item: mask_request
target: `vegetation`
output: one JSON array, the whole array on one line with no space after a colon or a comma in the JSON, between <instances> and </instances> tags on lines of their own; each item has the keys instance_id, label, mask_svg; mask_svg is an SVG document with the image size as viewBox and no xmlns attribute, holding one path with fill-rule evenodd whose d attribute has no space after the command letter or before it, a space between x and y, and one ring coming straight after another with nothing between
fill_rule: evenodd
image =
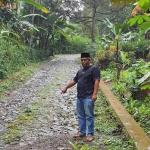
<instances>
[{"instance_id":1,"label":"vegetation","mask_svg":"<svg viewBox=\"0 0 150 150\"><path fill-rule=\"evenodd\" d=\"M149 119L148 114L150 110L149 109L150 103L149 99L149 95L147 91L150 87L149 83L145 81L141 84L139 84L139 80L144 75L149 72L150 63L149 62L145 64L146 63L142 60L140 60L135 63L136 64L132 64L132 66L125 70L121 70L120 79L118 80L117 81L115 75L116 75L115 71L108 69L107 70L102 72L102 76L103 76L106 78L103 80L112 79L112 84L111 89L116 95L117 96L128 111L133 117L141 126L145 132L150 138L149 129L150 125L149 124ZM110 72L111 70L111 74Z\"/></svg>"},{"instance_id":2,"label":"vegetation","mask_svg":"<svg viewBox=\"0 0 150 150\"><path fill-rule=\"evenodd\" d=\"M1 48L0 55L0 64L1 62L0 69L0 79L3 79L8 78L13 74L18 71L27 66L31 63L36 62L40 62L38 61L44 60L44 53L41 52L43 51L33 49L33 48L28 47L24 46L24 49L20 49L20 47L17 47L19 46L15 44L10 41L6 41L3 39L1 40L0 41L0 50Z\"/></svg>"},{"instance_id":3,"label":"vegetation","mask_svg":"<svg viewBox=\"0 0 150 150\"><path fill-rule=\"evenodd\" d=\"M95 129L98 133L98 135L106 135L106 137L104 137L103 144L104 147L109 150L109 149L114 150L119 149L117 150L125 149L129 150L133 150L135 149L134 145L133 140L129 139L130 138L126 135L125 131L120 128L121 126L119 123L115 114L111 107L108 105L106 100L102 93L100 92L99 98L96 104L95 115L96 115L95 128Z\"/></svg>"},{"instance_id":4,"label":"vegetation","mask_svg":"<svg viewBox=\"0 0 150 150\"><path fill-rule=\"evenodd\" d=\"M20 114L19 115L17 119L12 122L8 124L8 132L0 136L1 139L5 141L5 143L9 143L14 141L16 140L18 140L24 135L20 132L27 129L27 127L32 125L32 120L33 120L35 115L36 115L37 110L36 110L37 108L32 109L28 108L21 108Z\"/></svg>"}]
</instances>

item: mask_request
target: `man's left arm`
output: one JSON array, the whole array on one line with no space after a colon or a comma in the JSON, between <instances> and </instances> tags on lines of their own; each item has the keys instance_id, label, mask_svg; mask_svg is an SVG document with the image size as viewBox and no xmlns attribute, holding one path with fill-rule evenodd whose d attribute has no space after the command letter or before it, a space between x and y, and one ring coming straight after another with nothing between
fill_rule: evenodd
<instances>
[{"instance_id":1,"label":"man's left arm","mask_svg":"<svg viewBox=\"0 0 150 150\"><path fill-rule=\"evenodd\" d=\"M92 97L92 101L95 102L97 100L97 96L100 82L99 80L95 80L94 87L94 89Z\"/></svg>"}]
</instances>

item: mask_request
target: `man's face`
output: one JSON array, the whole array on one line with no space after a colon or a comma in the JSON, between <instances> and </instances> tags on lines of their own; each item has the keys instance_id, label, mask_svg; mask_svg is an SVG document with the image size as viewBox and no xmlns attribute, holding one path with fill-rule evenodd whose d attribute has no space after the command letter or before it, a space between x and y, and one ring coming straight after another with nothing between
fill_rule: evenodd
<instances>
[{"instance_id":1,"label":"man's face","mask_svg":"<svg viewBox=\"0 0 150 150\"><path fill-rule=\"evenodd\" d=\"M90 59L85 57L86 58L81 58L81 63L84 68L89 67L90 63Z\"/></svg>"}]
</instances>

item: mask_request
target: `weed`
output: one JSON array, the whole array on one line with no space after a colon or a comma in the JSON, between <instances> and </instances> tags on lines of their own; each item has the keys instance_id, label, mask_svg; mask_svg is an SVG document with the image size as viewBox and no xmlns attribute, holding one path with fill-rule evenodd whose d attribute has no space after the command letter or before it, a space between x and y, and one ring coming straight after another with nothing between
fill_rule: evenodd
<instances>
[{"instance_id":1,"label":"weed","mask_svg":"<svg viewBox=\"0 0 150 150\"><path fill-rule=\"evenodd\" d=\"M74 142L76 143L69 142L73 148L75 150L99 150L97 146L89 146L89 145L82 142Z\"/></svg>"},{"instance_id":2,"label":"weed","mask_svg":"<svg viewBox=\"0 0 150 150\"><path fill-rule=\"evenodd\" d=\"M0 136L0 139L4 140L4 141L6 144L12 142L16 140L19 140L23 135L21 131L26 130L24 129L28 127L27 126L31 124L31 122L36 114L36 111L34 110L29 109L31 108L22 108L22 110L17 118L18 119L16 119L10 123L9 123L7 127L8 131L8 132Z\"/></svg>"},{"instance_id":3,"label":"weed","mask_svg":"<svg viewBox=\"0 0 150 150\"><path fill-rule=\"evenodd\" d=\"M104 135L104 139L103 139L101 144L105 147L106 150L133 150L133 144L129 138L128 140L128 138L125 131L122 129L120 129L121 126L119 120L118 121L116 115L114 112L112 108L108 105L106 100L101 91L99 93L99 97L97 101L96 100L95 111L96 116L95 121L95 130L100 134L97 134L97 139L101 138L98 136L100 135Z\"/></svg>"}]
</instances>

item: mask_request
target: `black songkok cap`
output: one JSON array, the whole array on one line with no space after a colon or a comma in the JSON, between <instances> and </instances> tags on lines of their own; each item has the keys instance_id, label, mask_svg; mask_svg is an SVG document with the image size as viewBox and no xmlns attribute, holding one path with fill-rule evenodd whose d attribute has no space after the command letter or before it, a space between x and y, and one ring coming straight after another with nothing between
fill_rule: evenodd
<instances>
[{"instance_id":1,"label":"black songkok cap","mask_svg":"<svg viewBox=\"0 0 150 150\"><path fill-rule=\"evenodd\" d=\"M81 58L89 57L90 59L90 54L88 53L81 53Z\"/></svg>"}]
</instances>

